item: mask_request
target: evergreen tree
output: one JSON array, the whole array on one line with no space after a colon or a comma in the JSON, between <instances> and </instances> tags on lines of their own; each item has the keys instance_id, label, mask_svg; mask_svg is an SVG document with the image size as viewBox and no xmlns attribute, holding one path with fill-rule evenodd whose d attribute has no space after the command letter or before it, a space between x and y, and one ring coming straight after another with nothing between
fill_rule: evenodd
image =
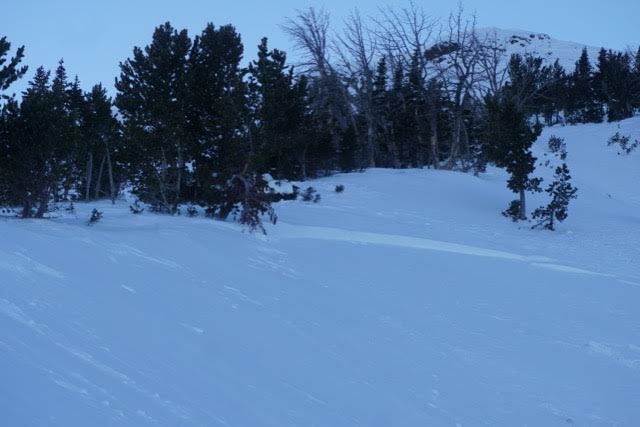
<instances>
[{"instance_id":1,"label":"evergreen tree","mask_svg":"<svg viewBox=\"0 0 640 427\"><path fill-rule=\"evenodd\" d=\"M305 114L307 110L306 78L295 79L293 67L286 66L286 53L276 49L269 51L265 37L258 48L258 59L252 62L249 67L252 119L250 134L256 170L269 172L277 178L297 179L306 178L308 170L305 158L308 150L310 141L304 138Z\"/></svg>"},{"instance_id":2,"label":"evergreen tree","mask_svg":"<svg viewBox=\"0 0 640 427\"><path fill-rule=\"evenodd\" d=\"M593 69L589 61L587 49L584 48L579 60L576 63L574 72L570 76L568 103L566 110L567 120L571 123L597 123L602 122L604 114L602 106L598 101L596 92L594 86L594 76Z\"/></svg>"},{"instance_id":3,"label":"evergreen tree","mask_svg":"<svg viewBox=\"0 0 640 427\"><path fill-rule=\"evenodd\" d=\"M541 227L550 230L555 230L555 221L562 222L568 217L568 207L571 200L577 198L577 188L573 187L570 181L571 177L566 162L561 166L557 167L554 176L554 180L545 191L550 195L551 199L548 205L537 209L533 212L532 216L537 222L532 228Z\"/></svg>"},{"instance_id":4,"label":"evergreen tree","mask_svg":"<svg viewBox=\"0 0 640 427\"><path fill-rule=\"evenodd\" d=\"M495 96L486 98L486 103L488 118L485 139L486 143L484 152L489 160L493 162L499 167L504 168L510 175L507 185L510 190L519 195L519 200L511 206L518 209L511 209L504 213L516 220L526 220L526 209L525 192L530 191L539 191L540 179L529 177L535 169L536 158L531 154L531 147L541 132L541 126L530 126L526 114L519 109L511 97L505 97Z\"/></svg>"},{"instance_id":5,"label":"evergreen tree","mask_svg":"<svg viewBox=\"0 0 640 427\"><path fill-rule=\"evenodd\" d=\"M27 70L27 66L19 66L24 56L24 46L17 49L15 56L11 58L6 58L11 48L11 44L4 36L0 40L0 98L4 95L1 93L8 89L11 84L25 74Z\"/></svg>"},{"instance_id":6,"label":"evergreen tree","mask_svg":"<svg viewBox=\"0 0 640 427\"><path fill-rule=\"evenodd\" d=\"M376 164L387 167L398 167L398 152L394 137L392 113L393 109L391 103L391 92L388 87L388 70L386 57L382 56L377 65L373 88L373 114L375 118L376 140L378 141L378 145L375 150L376 154Z\"/></svg>"},{"instance_id":7,"label":"evergreen tree","mask_svg":"<svg viewBox=\"0 0 640 427\"><path fill-rule=\"evenodd\" d=\"M112 110L113 100L107 95L106 88L99 84L94 86L90 92L82 96L84 106L81 130L82 134L82 142L78 151L77 164L83 171L82 186L85 199L97 199L107 194L114 204L119 185L122 180L118 159L120 155L120 135L119 124Z\"/></svg>"},{"instance_id":8,"label":"evergreen tree","mask_svg":"<svg viewBox=\"0 0 640 427\"><path fill-rule=\"evenodd\" d=\"M190 60L189 93L189 105L191 144L193 175L193 193L192 198L194 202L212 207L224 202L225 196L225 189L233 175L248 171L251 140L247 141L248 113L247 87L243 80L243 70L239 67L244 49L240 36L232 25L227 25L216 28L213 24L208 24L201 34L195 38Z\"/></svg>"},{"instance_id":9,"label":"evergreen tree","mask_svg":"<svg viewBox=\"0 0 640 427\"><path fill-rule=\"evenodd\" d=\"M632 100L633 106L636 110L640 110L640 45L634 57L634 64L632 74L632 90L633 98Z\"/></svg>"},{"instance_id":10,"label":"evergreen tree","mask_svg":"<svg viewBox=\"0 0 640 427\"><path fill-rule=\"evenodd\" d=\"M189 54L192 44L186 30L178 31L167 22L155 29L151 43L143 49L136 47L131 58L120 64L121 73L116 82L117 95L116 104L122 116L132 183L134 192L139 198L163 212L176 213L185 189L187 170L189 138L188 130L189 64Z\"/></svg>"},{"instance_id":11,"label":"evergreen tree","mask_svg":"<svg viewBox=\"0 0 640 427\"><path fill-rule=\"evenodd\" d=\"M617 121L632 117L634 110L634 96L632 66L631 56L627 53L608 51L602 49L599 54L598 61L598 69L595 80L598 96L607 106L607 111L608 121Z\"/></svg>"},{"instance_id":12,"label":"evergreen tree","mask_svg":"<svg viewBox=\"0 0 640 427\"><path fill-rule=\"evenodd\" d=\"M62 65L57 68L54 80L50 84L50 73L41 67L37 70L34 78L25 92L21 104L12 101L4 109L4 143L0 147L0 170L3 199L9 204L22 206L21 217L28 218L32 217L41 218L48 212L50 202L60 195L60 190L69 179L73 147L69 140L73 127L68 105L66 73Z\"/></svg>"}]
</instances>

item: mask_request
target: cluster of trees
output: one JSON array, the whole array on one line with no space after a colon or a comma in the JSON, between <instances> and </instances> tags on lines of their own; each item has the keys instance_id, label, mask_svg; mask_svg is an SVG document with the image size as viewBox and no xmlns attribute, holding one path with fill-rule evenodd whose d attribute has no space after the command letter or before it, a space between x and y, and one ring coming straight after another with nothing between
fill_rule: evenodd
<instances>
[{"instance_id":1,"label":"cluster of trees","mask_svg":"<svg viewBox=\"0 0 640 427\"><path fill-rule=\"evenodd\" d=\"M22 217L44 216L53 200L115 198L124 185L156 211L176 214L184 204L204 206L208 214L223 218L233 214L247 223L259 224L259 213L268 213L276 220L269 204L283 196L272 194L262 175L268 173L277 179L303 180L339 170L348 171L372 167L426 167L481 172L489 162L506 169L511 176L507 187L520 196L507 211L514 219L526 219L525 192L540 190L540 180L532 176L536 163L530 149L543 123L616 121L633 115L640 107L640 55L602 50L593 68L585 49L573 72L568 73L557 63L548 65L540 58L516 55L505 59L505 49L495 37L479 37L473 19L466 19L461 8L441 28L413 3L406 8L382 10L380 17L366 21L357 12L349 17L341 34L332 34L328 14L310 8L282 26L300 51L301 64L293 69L283 51L270 48L266 38L261 41L255 58L243 67L244 46L234 26L208 26L195 37L166 23L156 28L149 44L121 63L113 101L100 84L84 93L76 79L70 83L62 62L53 75L40 67L20 100L6 99L0 115L0 204L21 206ZM24 51L21 47L0 71L0 91L27 71L19 66ZM6 39L0 39L0 67L11 48Z\"/></svg>"},{"instance_id":2,"label":"cluster of trees","mask_svg":"<svg viewBox=\"0 0 640 427\"><path fill-rule=\"evenodd\" d=\"M0 119L1 144L0 149L0 201L10 206L21 206L21 216L41 218L49 211L51 202L78 199L90 200L107 197L114 200L124 176L114 174L119 125L112 111L112 103L102 86L97 85L88 93L83 92L77 79L73 82L68 81L65 66L61 62L53 76L43 68L38 68L20 102L12 98L4 105ZM14 77L25 70L15 68L10 74Z\"/></svg>"}]
</instances>

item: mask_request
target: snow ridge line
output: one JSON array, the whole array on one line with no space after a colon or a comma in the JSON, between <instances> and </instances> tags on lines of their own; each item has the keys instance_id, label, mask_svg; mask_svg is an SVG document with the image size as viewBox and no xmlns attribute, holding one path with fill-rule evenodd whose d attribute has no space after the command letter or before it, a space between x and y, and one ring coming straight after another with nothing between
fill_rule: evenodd
<instances>
[{"instance_id":1,"label":"snow ridge line","mask_svg":"<svg viewBox=\"0 0 640 427\"><path fill-rule=\"evenodd\" d=\"M528 256L502 251L473 246L415 237L399 235L374 233L348 230L328 227L300 226L280 223L278 230L278 236L283 238L323 240L332 241L341 241L350 243L371 244L435 251L463 255L501 259L528 263L532 266L567 273L601 276L615 278L617 276L559 264L554 259L542 256Z\"/></svg>"}]
</instances>

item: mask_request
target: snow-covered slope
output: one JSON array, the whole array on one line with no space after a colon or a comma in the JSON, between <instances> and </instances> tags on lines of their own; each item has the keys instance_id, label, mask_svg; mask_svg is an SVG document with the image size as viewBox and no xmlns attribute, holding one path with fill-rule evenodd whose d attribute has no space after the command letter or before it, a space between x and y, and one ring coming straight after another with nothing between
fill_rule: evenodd
<instances>
[{"instance_id":1,"label":"snow-covered slope","mask_svg":"<svg viewBox=\"0 0 640 427\"><path fill-rule=\"evenodd\" d=\"M542 160L549 135L566 137L572 174L581 194L557 232L536 231L509 222L498 214L511 198L502 172L494 170L480 177L444 171L377 170L331 177L311 183L323 194L321 203L286 202L278 206L280 221L266 237L239 232L237 225L200 218L130 215L126 203L79 205L77 216L37 222L0 217L0 414L3 426L457 426L640 426L640 197L640 152L622 158L605 141L617 130L615 123L548 129L535 149ZM91 208L105 210L105 219L92 227L85 225ZM639 118L621 123L621 133L640 135ZM336 184L345 184L345 193L332 192ZM540 194L529 206L543 202Z\"/></svg>"},{"instance_id":2,"label":"snow-covered slope","mask_svg":"<svg viewBox=\"0 0 640 427\"><path fill-rule=\"evenodd\" d=\"M557 58L562 66L569 72L573 71L576 63L585 47L586 47L592 64L595 64L600 48L567 41L556 40L547 34L520 30L511 30L495 28L478 28L478 34L481 39L494 39L499 41L505 49L505 57L508 58L513 54L517 53L522 54L529 53L543 58L549 63L553 63Z\"/></svg>"}]
</instances>

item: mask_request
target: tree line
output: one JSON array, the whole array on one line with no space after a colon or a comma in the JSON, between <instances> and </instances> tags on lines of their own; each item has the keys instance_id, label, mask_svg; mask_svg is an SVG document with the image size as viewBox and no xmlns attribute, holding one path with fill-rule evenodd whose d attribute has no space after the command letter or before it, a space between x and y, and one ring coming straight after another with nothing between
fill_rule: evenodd
<instances>
[{"instance_id":1,"label":"tree line","mask_svg":"<svg viewBox=\"0 0 640 427\"><path fill-rule=\"evenodd\" d=\"M240 35L232 25L216 27L212 23L194 37L168 23L156 27L147 46L134 48L130 57L121 62L113 100L100 83L85 93L77 77L70 80L62 60L53 73L40 67L19 100L5 95L0 116L0 205L19 206L21 217L43 217L57 201L112 199L126 188L154 211L175 214L185 205L201 205L208 215L223 218L233 215L253 228L260 226L260 214L268 213L275 220L271 203L290 196L274 194L263 174L269 174L276 179L304 180L340 171L354 171L371 167L448 169L482 173L489 162L510 172L508 188L520 197L505 212L515 220L527 219L525 193L540 190L540 180L532 176L536 161L530 149L544 125L615 121L633 116L640 108L640 48L635 54L602 49L593 65L585 48L573 71L529 55L505 56L505 48L495 36L479 36L473 17L467 19L461 7L441 26L412 3L408 7L383 9L377 18L363 19L356 11L346 20L342 32L332 32L328 13L313 9L302 11L282 25L303 58L295 67L288 62L286 53L269 45L266 37L259 44L254 59L243 67L244 48ZM0 39L0 92L25 74L23 46L9 58L11 45L5 38Z\"/></svg>"}]
</instances>

